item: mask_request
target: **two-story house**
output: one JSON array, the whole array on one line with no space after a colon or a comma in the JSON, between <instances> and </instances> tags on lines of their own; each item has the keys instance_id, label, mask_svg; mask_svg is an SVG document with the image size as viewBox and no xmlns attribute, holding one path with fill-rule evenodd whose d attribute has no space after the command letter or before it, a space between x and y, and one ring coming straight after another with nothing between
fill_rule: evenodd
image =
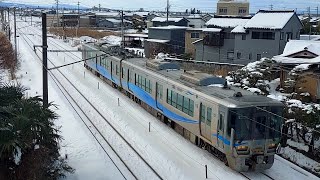
<instances>
[{"instance_id":1,"label":"two-story house","mask_svg":"<svg viewBox=\"0 0 320 180\"><path fill-rule=\"evenodd\" d=\"M219 0L217 4L217 15L225 15L242 16L248 16L249 14L249 2L246 0Z\"/></svg>"},{"instance_id":2,"label":"two-story house","mask_svg":"<svg viewBox=\"0 0 320 180\"><path fill-rule=\"evenodd\" d=\"M271 11L261 10L250 19L228 18L213 18L207 22L207 27L214 27L224 29L220 33L214 32L209 32L205 34L203 40L195 43L196 51L196 60L219 62L238 64L247 64L253 61L259 60L263 57L268 57L270 58L276 55L282 54L286 44L291 39L299 39L302 26L303 25L294 11ZM219 41L224 41L221 43L211 43L217 41L216 37L219 37Z\"/></svg>"}]
</instances>

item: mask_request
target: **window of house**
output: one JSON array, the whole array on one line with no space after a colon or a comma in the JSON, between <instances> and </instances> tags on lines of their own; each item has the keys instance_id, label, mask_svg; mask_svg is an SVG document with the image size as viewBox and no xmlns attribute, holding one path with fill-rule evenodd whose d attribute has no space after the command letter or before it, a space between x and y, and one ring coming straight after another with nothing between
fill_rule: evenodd
<instances>
[{"instance_id":1,"label":"window of house","mask_svg":"<svg viewBox=\"0 0 320 180\"><path fill-rule=\"evenodd\" d=\"M241 59L241 52L237 52L237 59Z\"/></svg>"},{"instance_id":2,"label":"window of house","mask_svg":"<svg viewBox=\"0 0 320 180\"><path fill-rule=\"evenodd\" d=\"M254 32L253 30L252 35L252 39L259 39L260 37L260 32Z\"/></svg>"},{"instance_id":3,"label":"window of house","mask_svg":"<svg viewBox=\"0 0 320 180\"><path fill-rule=\"evenodd\" d=\"M239 9L238 13L240 14L244 14L248 11L247 10L246 8L239 8Z\"/></svg>"},{"instance_id":4,"label":"window of house","mask_svg":"<svg viewBox=\"0 0 320 180\"><path fill-rule=\"evenodd\" d=\"M298 31L296 34L296 39L300 39L300 33Z\"/></svg>"},{"instance_id":5,"label":"window of house","mask_svg":"<svg viewBox=\"0 0 320 180\"><path fill-rule=\"evenodd\" d=\"M280 40L283 40L284 38L284 32L281 32L280 35Z\"/></svg>"},{"instance_id":6,"label":"window of house","mask_svg":"<svg viewBox=\"0 0 320 180\"><path fill-rule=\"evenodd\" d=\"M232 51L228 51L227 54L227 59L232 60L234 59L234 52Z\"/></svg>"},{"instance_id":7,"label":"window of house","mask_svg":"<svg viewBox=\"0 0 320 180\"><path fill-rule=\"evenodd\" d=\"M286 35L286 41L290 41L288 40L292 39L293 34L291 32L287 32Z\"/></svg>"},{"instance_id":8,"label":"window of house","mask_svg":"<svg viewBox=\"0 0 320 180\"><path fill-rule=\"evenodd\" d=\"M275 38L275 33L273 32L262 32L262 39L274 40Z\"/></svg>"},{"instance_id":9,"label":"window of house","mask_svg":"<svg viewBox=\"0 0 320 180\"><path fill-rule=\"evenodd\" d=\"M242 36L242 40L246 40L246 34L243 34Z\"/></svg>"},{"instance_id":10,"label":"window of house","mask_svg":"<svg viewBox=\"0 0 320 180\"><path fill-rule=\"evenodd\" d=\"M249 53L249 60L252 60L252 53Z\"/></svg>"},{"instance_id":11,"label":"window of house","mask_svg":"<svg viewBox=\"0 0 320 180\"><path fill-rule=\"evenodd\" d=\"M198 32L192 32L191 34L191 38L194 39L200 38L200 33Z\"/></svg>"},{"instance_id":12,"label":"window of house","mask_svg":"<svg viewBox=\"0 0 320 180\"><path fill-rule=\"evenodd\" d=\"M261 54L257 54L257 60L258 62L261 58Z\"/></svg>"},{"instance_id":13,"label":"window of house","mask_svg":"<svg viewBox=\"0 0 320 180\"><path fill-rule=\"evenodd\" d=\"M219 8L219 13L222 14L227 14L227 8Z\"/></svg>"}]
</instances>

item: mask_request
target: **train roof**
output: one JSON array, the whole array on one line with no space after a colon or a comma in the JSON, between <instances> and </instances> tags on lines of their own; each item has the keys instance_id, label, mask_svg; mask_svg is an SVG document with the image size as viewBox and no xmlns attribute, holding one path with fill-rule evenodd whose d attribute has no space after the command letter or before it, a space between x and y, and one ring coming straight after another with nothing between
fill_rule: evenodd
<instances>
[{"instance_id":1,"label":"train roof","mask_svg":"<svg viewBox=\"0 0 320 180\"><path fill-rule=\"evenodd\" d=\"M176 67L179 67L178 65L172 62L163 60L151 60L144 58L133 58L125 60L125 61L142 68L147 69L151 71L156 74L161 75L173 81L184 85L195 90L205 94L221 102L226 106L235 108L239 107L262 106L271 105L278 106L282 106L282 103L262 95L258 95L249 91L239 88L230 86L226 86L225 79L218 77L205 73L198 71L186 71ZM170 67L168 68L158 68L157 66L153 67L149 64L166 64L166 67ZM170 68L171 67L175 67L176 68Z\"/></svg>"}]
</instances>

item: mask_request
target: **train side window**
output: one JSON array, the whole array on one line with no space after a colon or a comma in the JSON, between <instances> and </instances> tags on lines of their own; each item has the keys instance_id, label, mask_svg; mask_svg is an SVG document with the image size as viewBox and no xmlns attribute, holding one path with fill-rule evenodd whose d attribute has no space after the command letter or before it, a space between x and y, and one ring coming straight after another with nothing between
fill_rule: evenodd
<instances>
[{"instance_id":1,"label":"train side window","mask_svg":"<svg viewBox=\"0 0 320 180\"><path fill-rule=\"evenodd\" d=\"M172 106L177 107L176 105L177 99L177 93L176 93L172 91Z\"/></svg>"},{"instance_id":2,"label":"train side window","mask_svg":"<svg viewBox=\"0 0 320 180\"><path fill-rule=\"evenodd\" d=\"M121 71L122 77L123 79L125 76L124 70L125 70L122 66L122 73Z\"/></svg>"},{"instance_id":3,"label":"train side window","mask_svg":"<svg viewBox=\"0 0 320 180\"><path fill-rule=\"evenodd\" d=\"M135 81L135 85L137 85L137 80L136 73L134 77L135 77L134 83Z\"/></svg>"},{"instance_id":4,"label":"train side window","mask_svg":"<svg viewBox=\"0 0 320 180\"><path fill-rule=\"evenodd\" d=\"M219 123L219 130L222 131L223 131L223 125L224 115L222 114L220 114Z\"/></svg>"},{"instance_id":5,"label":"train side window","mask_svg":"<svg viewBox=\"0 0 320 180\"><path fill-rule=\"evenodd\" d=\"M189 112L189 107L190 101L189 103L189 98L185 98L184 96L183 101L183 113L184 111L187 115Z\"/></svg>"},{"instance_id":6,"label":"train side window","mask_svg":"<svg viewBox=\"0 0 320 180\"><path fill-rule=\"evenodd\" d=\"M205 107L202 103L201 105L201 111L200 118L201 122L205 123L205 119L206 109L206 105Z\"/></svg>"},{"instance_id":7,"label":"train side window","mask_svg":"<svg viewBox=\"0 0 320 180\"><path fill-rule=\"evenodd\" d=\"M207 110L207 122L206 120L207 125L211 127L211 122L212 118L211 120L212 116L212 109L208 107Z\"/></svg>"},{"instance_id":8,"label":"train side window","mask_svg":"<svg viewBox=\"0 0 320 180\"><path fill-rule=\"evenodd\" d=\"M172 103L172 99L171 96L172 98L171 94L171 90L167 89L167 103L171 105Z\"/></svg>"},{"instance_id":9,"label":"train side window","mask_svg":"<svg viewBox=\"0 0 320 180\"><path fill-rule=\"evenodd\" d=\"M190 99L189 109L189 113L188 114L193 117L194 115L194 101Z\"/></svg>"},{"instance_id":10,"label":"train side window","mask_svg":"<svg viewBox=\"0 0 320 180\"><path fill-rule=\"evenodd\" d=\"M148 92L151 93L152 93L152 85L151 80L147 80L149 81L149 88Z\"/></svg>"},{"instance_id":11,"label":"train side window","mask_svg":"<svg viewBox=\"0 0 320 180\"><path fill-rule=\"evenodd\" d=\"M156 86L157 84L157 97L162 100L163 98L163 86L157 83Z\"/></svg>"},{"instance_id":12,"label":"train side window","mask_svg":"<svg viewBox=\"0 0 320 180\"><path fill-rule=\"evenodd\" d=\"M182 111L183 101L183 96L179 94L178 93L177 102L177 108Z\"/></svg>"},{"instance_id":13,"label":"train side window","mask_svg":"<svg viewBox=\"0 0 320 180\"><path fill-rule=\"evenodd\" d=\"M118 65L116 63L116 75L120 74L119 73Z\"/></svg>"}]
</instances>

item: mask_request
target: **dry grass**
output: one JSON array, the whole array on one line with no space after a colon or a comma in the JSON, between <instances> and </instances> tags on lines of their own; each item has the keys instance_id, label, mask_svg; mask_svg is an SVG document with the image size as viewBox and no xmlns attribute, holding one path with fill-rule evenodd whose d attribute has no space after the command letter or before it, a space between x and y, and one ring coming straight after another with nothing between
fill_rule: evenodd
<instances>
[{"instance_id":1,"label":"dry grass","mask_svg":"<svg viewBox=\"0 0 320 180\"><path fill-rule=\"evenodd\" d=\"M97 29L85 28L79 28L78 31L78 37L85 36L89 36L93 38L98 39L102 38L106 36L113 35L119 35L119 33L118 32L108 31L98 31ZM61 27L53 27L48 29L49 33L59 36L63 36L63 28ZM68 37L76 37L77 29L75 28L65 28L65 35Z\"/></svg>"}]
</instances>

